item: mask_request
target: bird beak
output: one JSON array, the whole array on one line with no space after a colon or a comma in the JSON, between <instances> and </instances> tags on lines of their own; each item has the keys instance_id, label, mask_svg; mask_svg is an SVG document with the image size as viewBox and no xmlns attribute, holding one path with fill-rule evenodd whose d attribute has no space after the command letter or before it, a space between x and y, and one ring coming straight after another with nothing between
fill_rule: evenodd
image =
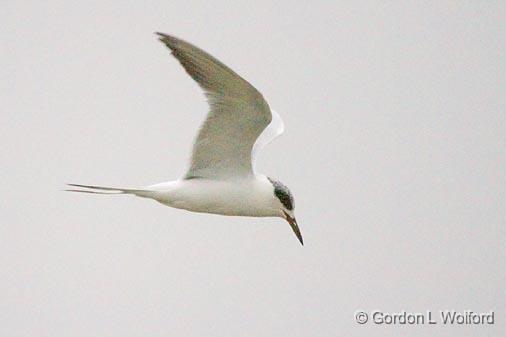
<instances>
[{"instance_id":1,"label":"bird beak","mask_svg":"<svg viewBox=\"0 0 506 337\"><path fill-rule=\"evenodd\" d=\"M298 226L297 223L296 219L291 217L283 210L283 212L285 216L285 218L290 225L293 231L302 245L304 245L302 236Z\"/></svg>"}]
</instances>

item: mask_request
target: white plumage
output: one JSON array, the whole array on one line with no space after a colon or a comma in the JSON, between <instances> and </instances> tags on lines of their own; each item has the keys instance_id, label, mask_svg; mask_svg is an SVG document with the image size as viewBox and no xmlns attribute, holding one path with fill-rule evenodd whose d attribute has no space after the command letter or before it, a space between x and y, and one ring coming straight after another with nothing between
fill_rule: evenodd
<instances>
[{"instance_id":1,"label":"white plumage","mask_svg":"<svg viewBox=\"0 0 506 337\"><path fill-rule=\"evenodd\" d=\"M294 214L293 198L289 190L281 183L255 172L254 163L259 150L283 132L284 127L280 116L271 109L261 94L253 86L222 63L204 51L189 43L169 35L158 33L161 41L165 44L191 77L200 85L208 99L210 110L195 139L189 168L185 175L179 180L157 184L138 189L115 188L89 185L69 184L80 189L71 189L67 191L102 194L130 194L145 198L153 199L165 205L190 211L226 215L264 217L281 217L287 220L301 243L303 242Z\"/></svg>"}]
</instances>

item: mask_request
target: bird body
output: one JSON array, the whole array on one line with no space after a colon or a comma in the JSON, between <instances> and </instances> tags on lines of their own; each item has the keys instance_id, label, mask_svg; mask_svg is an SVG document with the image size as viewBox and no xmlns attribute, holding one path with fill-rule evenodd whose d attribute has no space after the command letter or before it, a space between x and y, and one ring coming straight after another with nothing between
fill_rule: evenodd
<instances>
[{"instance_id":1,"label":"bird body","mask_svg":"<svg viewBox=\"0 0 506 337\"><path fill-rule=\"evenodd\" d=\"M219 214L233 216L270 217L279 216L279 207L276 199L273 193L273 186L267 178L261 174L250 179L228 180L216 180L196 178L194 179L185 179L152 185L145 189L151 191L152 198L165 205L194 212Z\"/></svg>"},{"instance_id":2,"label":"bird body","mask_svg":"<svg viewBox=\"0 0 506 337\"><path fill-rule=\"evenodd\" d=\"M287 187L278 181L256 172L254 165L258 151L283 132L284 127L280 116L271 109L261 94L249 83L214 57L190 43L166 34L158 33L160 39L170 50L186 71L200 85L208 99L210 110L195 139L189 169L181 179L157 184L138 189L108 187L77 184L67 184L73 187L67 191L100 194L129 194L144 198L153 199L167 206L196 212L235 216L270 217L280 217L286 219L299 240L303 244L302 236L295 219L293 198Z\"/></svg>"}]
</instances>

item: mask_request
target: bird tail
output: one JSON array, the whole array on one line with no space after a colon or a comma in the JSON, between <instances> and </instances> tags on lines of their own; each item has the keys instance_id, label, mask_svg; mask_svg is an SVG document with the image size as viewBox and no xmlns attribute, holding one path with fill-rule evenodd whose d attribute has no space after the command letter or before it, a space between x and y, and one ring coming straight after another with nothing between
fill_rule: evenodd
<instances>
[{"instance_id":1,"label":"bird tail","mask_svg":"<svg viewBox=\"0 0 506 337\"><path fill-rule=\"evenodd\" d=\"M97 186L90 185L72 184L66 184L71 187L63 191L74 192L95 194L114 195L126 194L135 195L140 197L144 197L148 198L153 197L153 193L154 191L139 189L115 188L111 187Z\"/></svg>"}]
</instances>

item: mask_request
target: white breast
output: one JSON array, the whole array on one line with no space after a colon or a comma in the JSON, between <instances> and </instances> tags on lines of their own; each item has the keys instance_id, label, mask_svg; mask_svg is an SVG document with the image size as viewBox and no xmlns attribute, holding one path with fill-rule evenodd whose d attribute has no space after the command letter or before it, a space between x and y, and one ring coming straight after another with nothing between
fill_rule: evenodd
<instances>
[{"instance_id":1,"label":"white breast","mask_svg":"<svg viewBox=\"0 0 506 337\"><path fill-rule=\"evenodd\" d=\"M278 211L275 206L273 190L273 186L265 176L257 176L250 179L230 181L226 180L222 181L203 179L199 178L186 180L182 180L150 186L149 189L157 192L156 200L168 206L195 212L211 213L225 215L264 217L273 216L279 216Z\"/></svg>"}]
</instances>

